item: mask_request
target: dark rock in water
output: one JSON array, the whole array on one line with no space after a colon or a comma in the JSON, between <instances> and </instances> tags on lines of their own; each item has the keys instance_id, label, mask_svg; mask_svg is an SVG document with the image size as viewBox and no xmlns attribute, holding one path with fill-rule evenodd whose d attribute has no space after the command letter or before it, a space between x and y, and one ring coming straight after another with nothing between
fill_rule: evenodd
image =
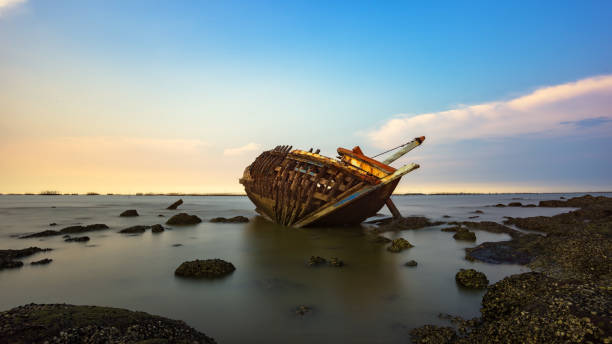
<instances>
[{"instance_id":1,"label":"dark rock in water","mask_svg":"<svg viewBox=\"0 0 612 344\"><path fill-rule=\"evenodd\" d=\"M397 253L410 248L414 246L411 244L406 240L402 238L400 238L392 240L391 245L387 247L387 250L391 252Z\"/></svg>"},{"instance_id":2,"label":"dark rock in water","mask_svg":"<svg viewBox=\"0 0 612 344\"><path fill-rule=\"evenodd\" d=\"M30 248L23 249L13 250L15 249L0 250L0 270L4 269L17 268L23 266L23 262L15 260L32 255L36 253L41 252L51 251L53 249L42 249L38 247L28 247Z\"/></svg>"},{"instance_id":3,"label":"dark rock in water","mask_svg":"<svg viewBox=\"0 0 612 344\"><path fill-rule=\"evenodd\" d=\"M374 230L377 232L396 231L403 230L418 229L442 224L444 222L431 222L428 218L420 216L412 216L408 217L403 217L398 219L392 218L388 218L377 220L365 222L371 224L377 224L380 226Z\"/></svg>"},{"instance_id":4,"label":"dark rock in water","mask_svg":"<svg viewBox=\"0 0 612 344\"><path fill-rule=\"evenodd\" d=\"M209 259L205 260L195 260L182 263L175 271L175 276L195 278L215 278L224 276L233 272L236 269L232 263L219 259Z\"/></svg>"},{"instance_id":5,"label":"dark rock in water","mask_svg":"<svg viewBox=\"0 0 612 344\"><path fill-rule=\"evenodd\" d=\"M46 258L41 260L31 262L31 265L43 265L48 264L52 262L52 259Z\"/></svg>"},{"instance_id":6,"label":"dark rock in water","mask_svg":"<svg viewBox=\"0 0 612 344\"><path fill-rule=\"evenodd\" d=\"M61 233L59 231L51 230L46 230L44 231L32 234L19 237L21 239L31 238L42 237L53 236L58 235Z\"/></svg>"},{"instance_id":7,"label":"dark rock in water","mask_svg":"<svg viewBox=\"0 0 612 344\"><path fill-rule=\"evenodd\" d=\"M521 207L522 205L522 203L520 202L512 202L507 205L510 207Z\"/></svg>"},{"instance_id":8,"label":"dark rock in water","mask_svg":"<svg viewBox=\"0 0 612 344\"><path fill-rule=\"evenodd\" d=\"M502 264L504 263L526 265L535 259L535 252L541 247L539 243L543 237L539 235L531 234L517 237L511 241L490 242L486 242L471 248L466 248L466 259L472 261L476 260L492 264Z\"/></svg>"},{"instance_id":9,"label":"dark rock in water","mask_svg":"<svg viewBox=\"0 0 612 344\"><path fill-rule=\"evenodd\" d=\"M131 210L127 210L123 212L118 216L122 217L132 217L139 216L138 212L136 210L132 209Z\"/></svg>"},{"instance_id":10,"label":"dark rock in water","mask_svg":"<svg viewBox=\"0 0 612 344\"><path fill-rule=\"evenodd\" d=\"M211 219L210 222L215 223L245 223L249 222L249 219L243 216L237 216L230 218L218 217Z\"/></svg>"},{"instance_id":11,"label":"dark rock in water","mask_svg":"<svg viewBox=\"0 0 612 344\"><path fill-rule=\"evenodd\" d=\"M479 216L470 216L469 219L472 219L479 218Z\"/></svg>"},{"instance_id":12,"label":"dark rock in water","mask_svg":"<svg viewBox=\"0 0 612 344\"><path fill-rule=\"evenodd\" d=\"M159 217L165 217L165 215L161 214L156 215Z\"/></svg>"},{"instance_id":13,"label":"dark rock in water","mask_svg":"<svg viewBox=\"0 0 612 344\"><path fill-rule=\"evenodd\" d=\"M344 266L344 262L340 260L336 257L332 257L329 261L329 265L335 267L340 267Z\"/></svg>"},{"instance_id":14,"label":"dark rock in water","mask_svg":"<svg viewBox=\"0 0 612 344\"><path fill-rule=\"evenodd\" d=\"M211 344L216 343L213 339L187 325L183 321L173 320L141 312L137 312L116 308L92 306L78 306L63 304L29 304L0 312L0 342L17 344L34 343L146 343L154 344L169 343L192 343Z\"/></svg>"},{"instance_id":15,"label":"dark rock in water","mask_svg":"<svg viewBox=\"0 0 612 344\"><path fill-rule=\"evenodd\" d=\"M448 215L444 215L441 217L446 218L450 218L452 217Z\"/></svg>"},{"instance_id":16,"label":"dark rock in water","mask_svg":"<svg viewBox=\"0 0 612 344\"><path fill-rule=\"evenodd\" d=\"M565 199L565 197L561 196L560 199Z\"/></svg>"},{"instance_id":17,"label":"dark rock in water","mask_svg":"<svg viewBox=\"0 0 612 344\"><path fill-rule=\"evenodd\" d=\"M65 242L86 242L90 240L91 239L87 236L83 236L79 237L70 237L65 239Z\"/></svg>"},{"instance_id":18,"label":"dark rock in water","mask_svg":"<svg viewBox=\"0 0 612 344\"><path fill-rule=\"evenodd\" d=\"M485 274L481 272L477 271L473 269L462 269L455 275L456 282L462 286L467 288L480 289L488 287L489 282Z\"/></svg>"},{"instance_id":19,"label":"dark rock in water","mask_svg":"<svg viewBox=\"0 0 612 344\"><path fill-rule=\"evenodd\" d=\"M136 234L143 233L151 226L137 225L135 226L133 226L120 230L119 233Z\"/></svg>"},{"instance_id":20,"label":"dark rock in water","mask_svg":"<svg viewBox=\"0 0 612 344\"><path fill-rule=\"evenodd\" d=\"M312 308L304 305L299 305L301 306L296 307L295 312L296 315L303 316L311 312L312 310Z\"/></svg>"},{"instance_id":21,"label":"dark rock in water","mask_svg":"<svg viewBox=\"0 0 612 344\"><path fill-rule=\"evenodd\" d=\"M190 215L186 213L180 213L171 217L166 223L166 224L171 225L189 225L201 223L202 221L198 216L194 215Z\"/></svg>"},{"instance_id":22,"label":"dark rock in water","mask_svg":"<svg viewBox=\"0 0 612 344\"><path fill-rule=\"evenodd\" d=\"M439 344L454 343L457 337L454 327L446 327L431 325L424 325L424 326L416 328L410 331L410 335L413 343L422 344Z\"/></svg>"},{"instance_id":23,"label":"dark rock in water","mask_svg":"<svg viewBox=\"0 0 612 344\"><path fill-rule=\"evenodd\" d=\"M409 267L414 267L418 265L418 264L415 260L411 260L407 262L403 265Z\"/></svg>"},{"instance_id":24,"label":"dark rock in water","mask_svg":"<svg viewBox=\"0 0 612 344\"><path fill-rule=\"evenodd\" d=\"M493 233L504 233L508 234L513 237L517 237L523 234L518 231L513 229L495 222L491 221L487 221L475 222L465 221L460 224L474 230L481 230Z\"/></svg>"},{"instance_id":25,"label":"dark rock in water","mask_svg":"<svg viewBox=\"0 0 612 344\"><path fill-rule=\"evenodd\" d=\"M506 207L506 205L499 203L500 204L496 204L495 207Z\"/></svg>"},{"instance_id":26,"label":"dark rock in water","mask_svg":"<svg viewBox=\"0 0 612 344\"><path fill-rule=\"evenodd\" d=\"M23 262L19 261L12 260L8 260L0 259L0 270L6 269L19 268L23 266Z\"/></svg>"},{"instance_id":27,"label":"dark rock in water","mask_svg":"<svg viewBox=\"0 0 612 344\"><path fill-rule=\"evenodd\" d=\"M474 241L476 240L476 236L475 233L468 230L464 228L460 228L453 236L454 240Z\"/></svg>"},{"instance_id":28,"label":"dark rock in water","mask_svg":"<svg viewBox=\"0 0 612 344\"><path fill-rule=\"evenodd\" d=\"M178 208L177 207L181 205L182 203L183 205L183 201L184 200L180 199L179 200L175 202L166 208L166 209L170 210L174 210Z\"/></svg>"},{"instance_id":29,"label":"dark rock in water","mask_svg":"<svg viewBox=\"0 0 612 344\"><path fill-rule=\"evenodd\" d=\"M184 245L179 243L177 244L173 244L172 247L179 247Z\"/></svg>"},{"instance_id":30,"label":"dark rock in water","mask_svg":"<svg viewBox=\"0 0 612 344\"><path fill-rule=\"evenodd\" d=\"M446 232L456 232L462 229L460 226L455 226L451 227L446 227L441 229L441 231Z\"/></svg>"},{"instance_id":31,"label":"dark rock in water","mask_svg":"<svg viewBox=\"0 0 612 344\"><path fill-rule=\"evenodd\" d=\"M477 210L472 213L479 214L484 214L484 212L480 210Z\"/></svg>"},{"instance_id":32,"label":"dark rock in water","mask_svg":"<svg viewBox=\"0 0 612 344\"><path fill-rule=\"evenodd\" d=\"M308 265L311 266L318 266L326 263L327 261L323 257L317 256L311 256L308 262Z\"/></svg>"},{"instance_id":33,"label":"dark rock in water","mask_svg":"<svg viewBox=\"0 0 612 344\"><path fill-rule=\"evenodd\" d=\"M50 223L49 226L55 226L58 224L56 223Z\"/></svg>"},{"instance_id":34,"label":"dark rock in water","mask_svg":"<svg viewBox=\"0 0 612 344\"><path fill-rule=\"evenodd\" d=\"M60 232L62 234L72 234L81 233L85 232L102 230L109 229L108 225L102 224L91 224L93 225L81 226L72 226L61 229Z\"/></svg>"},{"instance_id":35,"label":"dark rock in water","mask_svg":"<svg viewBox=\"0 0 612 344\"><path fill-rule=\"evenodd\" d=\"M151 229L153 233L160 233L164 231L164 227L160 224L156 224L152 226L151 225Z\"/></svg>"}]
</instances>

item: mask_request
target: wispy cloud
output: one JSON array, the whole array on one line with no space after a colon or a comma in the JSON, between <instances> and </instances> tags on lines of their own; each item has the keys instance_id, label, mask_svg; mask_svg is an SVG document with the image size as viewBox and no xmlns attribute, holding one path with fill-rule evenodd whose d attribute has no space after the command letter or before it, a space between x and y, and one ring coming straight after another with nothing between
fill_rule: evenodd
<instances>
[{"instance_id":1,"label":"wispy cloud","mask_svg":"<svg viewBox=\"0 0 612 344\"><path fill-rule=\"evenodd\" d=\"M14 7L19 4L24 3L27 1L25 0L0 0L0 15L10 8Z\"/></svg>"},{"instance_id":2,"label":"wispy cloud","mask_svg":"<svg viewBox=\"0 0 612 344\"><path fill-rule=\"evenodd\" d=\"M399 115L387 121L380 127L367 133L370 140L379 147L388 147L402 142L411 137L423 135L427 136L430 143L445 143L468 139L504 138L528 134L562 135L575 133L579 130L592 130L604 135L612 135L612 87L612 74L584 79L574 82L537 89L529 94L506 101L499 101L461 107L445 111L413 115Z\"/></svg>"},{"instance_id":3,"label":"wispy cloud","mask_svg":"<svg viewBox=\"0 0 612 344\"><path fill-rule=\"evenodd\" d=\"M235 156L254 151L261 149L261 145L256 143L251 142L243 146L234 148L230 148L224 149L223 154L226 156Z\"/></svg>"}]
</instances>

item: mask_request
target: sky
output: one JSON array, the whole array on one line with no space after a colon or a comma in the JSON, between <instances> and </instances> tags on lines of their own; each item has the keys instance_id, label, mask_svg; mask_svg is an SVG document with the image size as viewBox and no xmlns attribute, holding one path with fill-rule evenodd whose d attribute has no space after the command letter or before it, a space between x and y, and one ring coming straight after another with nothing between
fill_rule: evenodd
<instances>
[{"instance_id":1,"label":"sky","mask_svg":"<svg viewBox=\"0 0 612 344\"><path fill-rule=\"evenodd\" d=\"M612 190L612 1L407 2L315 1L90 1L0 0L0 193L38 192L49 189L64 192L134 193L138 192L243 193L238 180L244 170L262 151L283 144L303 149L320 148L321 153L335 158L337 147L360 147L371 156L422 135L428 137L423 145L393 164L397 166L414 161L422 167L403 178L396 192L555 192Z\"/></svg>"}]
</instances>

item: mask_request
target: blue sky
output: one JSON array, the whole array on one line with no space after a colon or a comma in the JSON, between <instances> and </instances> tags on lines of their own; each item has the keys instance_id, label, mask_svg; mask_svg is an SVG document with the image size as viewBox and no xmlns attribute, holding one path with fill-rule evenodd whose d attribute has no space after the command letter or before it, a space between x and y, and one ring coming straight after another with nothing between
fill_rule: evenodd
<instances>
[{"instance_id":1,"label":"blue sky","mask_svg":"<svg viewBox=\"0 0 612 344\"><path fill-rule=\"evenodd\" d=\"M0 141L10 159L4 161L9 175L0 185L0 192L33 191L49 188L85 192L87 187L104 192L169 191L241 191L236 179L259 151L282 143L302 148L318 147L332 157L336 147L360 145L371 154L421 135L430 128L410 125L383 142L379 139L390 120L440 112L476 105L511 101L545 88L612 74L612 1L561 2L439 2L423 4L404 2L292 2L74 1L0 0L0 127L5 134ZM421 163L422 168L399 185L401 191L531 191L612 189L611 136L609 120L612 116L606 85L595 89L596 106L584 105L589 96L577 89L563 109L577 109L539 126L524 119L525 125L538 130L509 130L510 135L475 135L445 139L453 131L433 131L423 147L409 160ZM38 174L14 166L31 167L43 159L47 165ZM148 173L153 160L161 171L146 178L137 177ZM545 110L549 119L556 115L552 107ZM503 116L530 117L506 111ZM129 150L139 151L139 158L130 157ZM568 122L562 130L553 123ZM70 146L83 148L75 153Z\"/></svg>"}]
</instances>

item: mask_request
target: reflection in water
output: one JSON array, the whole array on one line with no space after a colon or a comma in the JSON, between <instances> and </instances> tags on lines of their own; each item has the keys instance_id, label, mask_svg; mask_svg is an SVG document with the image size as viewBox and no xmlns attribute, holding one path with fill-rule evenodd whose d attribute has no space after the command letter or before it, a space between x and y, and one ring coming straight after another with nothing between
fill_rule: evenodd
<instances>
[{"instance_id":1,"label":"reflection in water","mask_svg":"<svg viewBox=\"0 0 612 344\"><path fill-rule=\"evenodd\" d=\"M453 277L460 268L474 268L484 272L491 282L528 269L520 266L473 263L464 260L464 248L486 241L506 240L509 236L476 231L477 243L458 242L438 227L384 234L391 238L402 237L416 246L400 253L386 252L386 245L371 242L362 227L292 229L279 226L258 218L246 197L185 197L179 211L197 215L205 221L197 225L171 228L162 233L127 236L116 233L124 227L161 223L175 212L164 209L175 201L175 197L77 196L0 196L0 248L51 247L53 251L26 258L22 269L0 271L0 310L31 302L46 303L60 302L111 306L143 311L185 321L223 343L258 342L280 343L297 342L405 343L410 328L426 323L445 324L436 314L443 312L470 317L479 315L480 301L484 291L471 291L458 288ZM478 220L502 222L504 216L553 215L568 209L526 208L493 208L486 205L509 202L514 195L483 195L479 196L426 196L394 197L394 201L404 215L425 215L433 220L464 221L477 209L485 211ZM173 271L185 260L219 258L232 262L237 270L224 278L212 280L194 280L175 278ZM48 229L53 221L60 228L75 224L106 223L111 230L87 233L91 240L86 244L65 242L59 237L21 240L14 236ZM314 255L340 258L347 265L341 268L327 266L307 267L307 260ZM216 216L230 217L238 215L249 216L253 221L247 224L215 224L207 221ZM298 305L312 306L312 312L303 317L294 314ZM554 195L521 195L531 204ZM126 209L137 209L140 217L124 218L117 216ZM34 267L28 265L31 260L54 259L50 265ZM402 265L412 258L418 262L418 267L408 268Z\"/></svg>"}]
</instances>

